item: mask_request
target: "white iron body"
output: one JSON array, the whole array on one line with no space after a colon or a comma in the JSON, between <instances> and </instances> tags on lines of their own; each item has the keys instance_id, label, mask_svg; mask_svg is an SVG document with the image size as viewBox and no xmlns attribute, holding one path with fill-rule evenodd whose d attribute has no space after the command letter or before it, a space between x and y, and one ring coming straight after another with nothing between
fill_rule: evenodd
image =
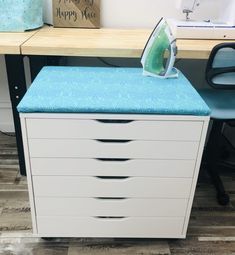
<instances>
[{"instance_id":1,"label":"white iron body","mask_svg":"<svg viewBox=\"0 0 235 255\"><path fill-rule=\"evenodd\" d=\"M153 31L148 40L145 46L141 59L141 63L143 67L143 75L161 78L178 78L178 70L173 67L175 62L177 51L176 41L168 23L162 18ZM166 58L165 53L166 49L168 52L168 58L164 67L164 58Z\"/></svg>"}]
</instances>

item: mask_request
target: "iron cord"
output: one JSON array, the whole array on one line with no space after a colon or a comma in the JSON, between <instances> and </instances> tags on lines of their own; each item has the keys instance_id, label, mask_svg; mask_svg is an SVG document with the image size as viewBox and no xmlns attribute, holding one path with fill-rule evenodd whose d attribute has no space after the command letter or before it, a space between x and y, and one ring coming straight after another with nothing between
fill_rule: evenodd
<instances>
[{"instance_id":1,"label":"iron cord","mask_svg":"<svg viewBox=\"0 0 235 255\"><path fill-rule=\"evenodd\" d=\"M97 58L97 59L104 64L108 66L115 67L120 67L122 66L115 65L108 62L102 58L100 57Z\"/></svg>"}]
</instances>

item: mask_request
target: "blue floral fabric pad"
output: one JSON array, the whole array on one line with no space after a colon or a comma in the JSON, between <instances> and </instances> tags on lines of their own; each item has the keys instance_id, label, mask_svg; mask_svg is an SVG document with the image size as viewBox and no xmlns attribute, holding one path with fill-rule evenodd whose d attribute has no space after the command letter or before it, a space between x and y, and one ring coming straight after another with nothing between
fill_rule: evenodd
<instances>
[{"instance_id":1,"label":"blue floral fabric pad","mask_svg":"<svg viewBox=\"0 0 235 255\"><path fill-rule=\"evenodd\" d=\"M112 68L90 67L44 67L32 84L17 108L19 112L31 113L35 112L58 113L120 113L147 114L190 115L209 115L210 111L208 107L196 91L182 73L179 73L179 78L175 79L162 79L151 77L142 76L142 68Z\"/></svg>"},{"instance_id":2,"label":"blue floral fabric pad","mask_svg":"<svg viewBox=\"0 0 235 255\"><path fill-rule=\"evenodd\" d=\"M0 31L3 32L22 32L26 30L34 29L42 26L43 24L43 16L42 11L43 1L41 0L0 0Z\"/></svg>"}]
</instances>

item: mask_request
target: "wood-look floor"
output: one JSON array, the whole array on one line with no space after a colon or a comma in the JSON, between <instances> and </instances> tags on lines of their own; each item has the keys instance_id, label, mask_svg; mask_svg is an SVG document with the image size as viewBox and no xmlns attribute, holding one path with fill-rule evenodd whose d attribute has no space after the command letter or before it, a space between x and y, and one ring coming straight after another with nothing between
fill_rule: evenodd
<instances>
[{"instance_id":1,"label":"wood-look floor","mask_svg":"<svg viewBox=\"0 0 235 255\"><path fill-rule=\"evenodd\" d=\"M231 202L229 206L223 207L218 205L215 199L215 192L209 180L202 171L203 181L199 181L196 193L192 212L187 237L185 240L127 239L57 239L49 241L42 240L38 238L34 238L31 233L31 221L26 178L19 175L19 171L16 146L14 137L10 137L0 134L0 255L90 255L94 254L98 255L105 254L118 255L116 254L127 255L153 255L162 254L166 255L173 254L207 254L230 255L235 254L235 172L230 171L223 174L223 178L226 188L229 192L231 198Z\"/></svg>"}]
</instances>

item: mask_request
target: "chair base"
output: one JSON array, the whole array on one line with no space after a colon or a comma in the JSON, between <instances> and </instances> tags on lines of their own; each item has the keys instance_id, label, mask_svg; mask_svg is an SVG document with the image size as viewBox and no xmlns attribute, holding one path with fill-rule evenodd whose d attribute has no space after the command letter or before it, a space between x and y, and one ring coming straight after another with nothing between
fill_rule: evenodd
<instances>
[{"instance_id":1,"label":"chair base","mask_svg":"<svg viewBox=\"0 0 235 255\"><path fill-rule=\"evenodd\" d=\"M221 133L223 125L223 121L218 120L214 120L206 149L206 156L207 166L206 168L209 174L217 192L217 200L219 204L224 206L228 204L230 200L229 196L226 192L225 189L218 172L218 162L220 158L221 154L220 149L221 140L222 138Z\"/></svg>"},{"instance_id":2,"label":"chair base","mask_svg":"<svg viewBox=\"0 0 235 255\"><path fill-rule=\"evenodd\" d=\"M217 170L216 166L212 166L208 165L206 168L207 171L209 175L216 190L217 194L217 200L219 204L225 206L229 204L230 200L229 196L226 192L224 186Z\"/></svg>"},{"instance_id":3,"label":"chair base","mask_svg":"<svg viewBox=\"0 0 235 255\"><path fill-rule=\"evenodd\" d=\"M230 200L230 198L228 194L226 193L217 193L217 200L220 205L225 206L229 204Z\"/></svg>"}]
</instances>

